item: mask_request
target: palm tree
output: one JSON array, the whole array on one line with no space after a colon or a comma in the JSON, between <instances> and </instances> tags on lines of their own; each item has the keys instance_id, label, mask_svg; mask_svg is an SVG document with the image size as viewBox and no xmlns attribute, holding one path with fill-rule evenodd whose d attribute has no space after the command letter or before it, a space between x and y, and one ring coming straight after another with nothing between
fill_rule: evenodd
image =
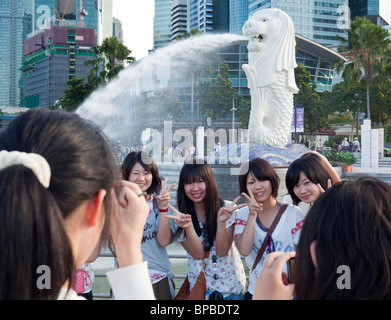
<instances>
[{"instance_id":1,"label":"palm tree","mask_svg":"<svg viewBox=\"0 0 391 320\"><path fill-rule=\"evenodd\" d=\"M102 44L94 48L93 47L93 52L96 56L96 58L85 62L85 65L93 65L89 78L89 83L95 87L96 87L101 83L106 83L115 77L124 67L125 62L130 64L134 62L135 58L129 55L133 52L120 42L119 42L118 38L113 36L104 39ZM105 62L104 69L98 74L99 66L103 64Z\"/></svg>"},{"instance_id":2,"label":"palm tree","mask_svg":"<svg viewBox=\"0 0 391 320\"><path fill-rule=\"evenodd\" d=\"M341 45L338 49L338 52L347 54L347 63L340 60L336 66L337 73L343 71L342 76L347 83L351 82L356 83L364 79L366 84L367 98L367 118L370 119L370 106L369 95L370 89L374 76L384 74L385 72L385 60L391 53L390 45L391 43L390 36L387 30L380 26L374 24L366 18L357 17L351 25L351 29L347 30L348 39L336 35L336 39L340 41Z\"/></svg>"}]
</instances>

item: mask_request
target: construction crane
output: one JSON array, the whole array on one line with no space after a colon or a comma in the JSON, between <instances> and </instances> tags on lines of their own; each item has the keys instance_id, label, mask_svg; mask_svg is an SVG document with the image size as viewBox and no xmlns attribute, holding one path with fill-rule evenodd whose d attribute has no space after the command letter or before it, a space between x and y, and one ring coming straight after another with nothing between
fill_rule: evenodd
<instances>
[{"instance_id":1,"label":"construction crane","mask_svg":"<svg viewBox=\"0 0 391 320\"><path fill-rule=\"evenodd\" d=\"M57 8L53 7L54 11L55 11L60 22L62 22L67 10L69 3L70 0L67 0L65 7L61 16L60 15L56 9Z\"/></svg>"},{"instance_id":2,"label":"construction crane","mask_svg":"<svg viewBox=\"0 0 391 320\"><path fill-rule=\"evenodd\" d=\"M83 5L80 11L80 27L84 28L84 17L88 15L88 13L85 9L86 0L84 0Z\"/></svg>"}]
</instances>

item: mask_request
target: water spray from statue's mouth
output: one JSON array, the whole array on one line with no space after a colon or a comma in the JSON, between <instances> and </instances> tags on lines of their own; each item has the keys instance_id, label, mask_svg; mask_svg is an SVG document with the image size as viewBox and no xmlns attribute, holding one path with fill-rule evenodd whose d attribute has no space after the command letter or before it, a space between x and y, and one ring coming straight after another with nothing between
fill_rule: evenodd
<instances>
[{"instance_id":1,"label":"water spray from statue's mouth","mask_svg":"<svg viewBox=\"0 0 391 320\"><path fill-rule=\"evenodd\" d=\"M258 34L260 35L255 35L251 37L251 39L256 41L260 43L262 42L264 38L262 34Z\"/></svg>"}]
</instances>

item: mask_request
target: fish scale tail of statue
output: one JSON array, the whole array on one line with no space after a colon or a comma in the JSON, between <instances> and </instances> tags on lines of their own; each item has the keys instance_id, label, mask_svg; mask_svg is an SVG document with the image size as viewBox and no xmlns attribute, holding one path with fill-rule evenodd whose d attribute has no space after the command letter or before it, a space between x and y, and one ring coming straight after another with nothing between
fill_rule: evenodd
<instances>
[{"instance_id":1,"label":"fish scale tail of statue","mask_svg":"<svg viewBox=\"0 0 391 320\"><path fill-rule=\"evenodd\" d=\"M294 25L290 17L284 12L278 9L264 9L256 12L247 20L242 29L243 34L249 38L248 47L248 59L249 63L242 66L247 78L251 96L251 109L249 121L249 142L253 144L277 147L284 147L288 144L290 135L293 110L293 94L299 93L295 81L294 70L297 66L295 55L295 34Z\"/></svg>"}]
</instances>

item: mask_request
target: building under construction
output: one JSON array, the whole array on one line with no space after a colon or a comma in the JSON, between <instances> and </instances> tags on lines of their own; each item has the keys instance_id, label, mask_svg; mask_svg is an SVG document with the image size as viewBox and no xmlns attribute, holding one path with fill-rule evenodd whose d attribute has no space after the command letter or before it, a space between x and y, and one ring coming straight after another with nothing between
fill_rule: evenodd
<instances>
[{"instance_id":1,"label":"building under construction","mask_svg":"<svg viewBox=\"0 0 391 320\"><path fill-rule=\"evenodd\" d=\"M24 51L25 59L22 69L23 73L24 91L24 107L32 108L37 107L50 107L54 105L58 99L64 96L64 92L68 87L67 82L74 77L87 79L92 67L84 65L85 61L93 59L92 47L96 46L96 29L74 27L70 26L54 26L49 29L45 29L25 41Z\"/></svg>"},{"instance_id":2,"label":"building under construction","mask_svg":"<svg viewBox=\"0 0 391 320\"><path fill-rule=\"evenodd\" d=\"M85 62L94 58L91 48L97 45L97 27L85 22L88 12L85 8L86 0L59 0L54 2L49 14L39 20L35 19L38 28L28 36L24 43L24 55L25 59L22 69L23 75L22 79L24 91L23 93L24 99L22 106L30 108L39 107L51 107L64 95L64 91L68 88L67 82L73 77L87 79L92 67L85 66ZM48 8L50 3L46 2Z\"/></svg>"}]
</instances>

